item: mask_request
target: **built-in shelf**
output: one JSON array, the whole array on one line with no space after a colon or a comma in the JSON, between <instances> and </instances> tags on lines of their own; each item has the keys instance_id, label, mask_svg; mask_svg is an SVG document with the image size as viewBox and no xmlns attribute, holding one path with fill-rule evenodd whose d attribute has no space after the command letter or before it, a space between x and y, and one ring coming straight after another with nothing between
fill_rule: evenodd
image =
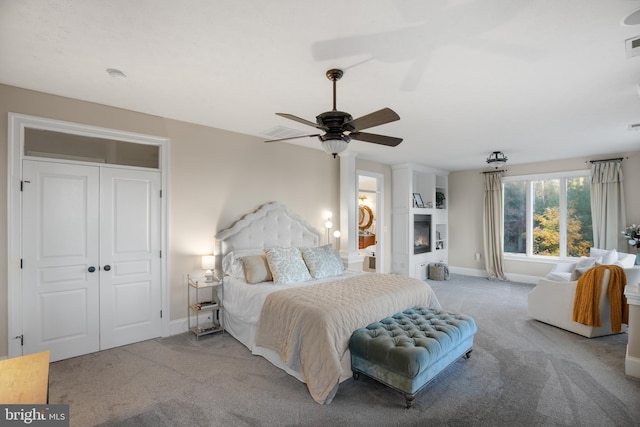
<instances>
[{"instance_id":1,"label":"built-in shelf","mask_svg":"<svg viewBox=\"0 0 640 427\"><path fill-rule=\"evenodd\" d=\"M393 197L392 204L393 215L392 220L393 235L392 246L392 271L399 274L403 274L422 279L426 279L428 270L428 264L432 262L448 262L448 172L416 164L403 164L392 166ZM426 225L416 225L416 220L423 221L429 217L428 235L424 236ZM422 201L420 207L416 201ZM424 241L425 237L428 237L428 242ZM416 250L418 244L420 248Z\"/></svg>"}]
</instances>

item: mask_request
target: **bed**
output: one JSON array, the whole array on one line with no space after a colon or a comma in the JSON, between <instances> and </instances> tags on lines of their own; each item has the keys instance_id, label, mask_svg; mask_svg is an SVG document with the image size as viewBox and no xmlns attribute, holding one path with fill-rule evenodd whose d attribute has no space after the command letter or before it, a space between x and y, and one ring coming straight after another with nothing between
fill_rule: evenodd
<instances>
[{"instance_id":1,"label":"bed","mask_svg":"<svg viewBox=\"0 0 640 427\"><path fill-rule=\"evenodd\" d=\"M226 331L248 348L253 354L262 356L275 365L306 384L313 399L320 404L331 404L340 383L351 377L350 357L348 344L352 331L411 307L441 308L437 298L426 282L398 275L346 271L340 259L330 245L322 246L320 233L277 201L263 205L216 235L222 260L224 279L220 297L224 308L222 321Z\"/></svg>"}]
</instances>

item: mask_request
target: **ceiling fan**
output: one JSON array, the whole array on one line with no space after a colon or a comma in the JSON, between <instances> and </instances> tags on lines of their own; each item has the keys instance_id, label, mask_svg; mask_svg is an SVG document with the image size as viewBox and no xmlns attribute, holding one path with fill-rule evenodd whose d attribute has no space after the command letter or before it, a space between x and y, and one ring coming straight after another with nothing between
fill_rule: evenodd
<instances>
[{"instance_id":1,"label":"ceiling fan","mask_svg":"<svg viewBox=\"0 0 640 427\"><path fill-rule=\"evenodd\" d=\"M402 138L391 137L377 134L362 132L362 130L399 120L399 115L389 108L385 108L355 119L348 113L336 110L336 83L343 75L343 71L339 69L331 69L326 72L327 78L333 82L333 110L316 115L316 123L285 113L275 113L278 115L321 130L325 132L307 135L264 141L268 143L308 137L318 137L322 143L324 149L335 157L347 148L347 144L353 139L383 145L395 147L402 142Z\"/></svg>"}]
</instances>

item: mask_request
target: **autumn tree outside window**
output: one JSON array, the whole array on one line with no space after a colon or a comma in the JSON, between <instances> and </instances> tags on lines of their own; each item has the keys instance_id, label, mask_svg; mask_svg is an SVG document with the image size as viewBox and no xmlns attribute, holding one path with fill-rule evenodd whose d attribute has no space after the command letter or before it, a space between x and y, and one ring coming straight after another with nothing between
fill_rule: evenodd
<instances>
[{"instance_id":1,"label":"autumn tree outside window","mask_svg":"<svg viewBox=\"0 0 640 427\"><path fill-rule=\"evenodd\" d=\"M504 254L549 257L573 257L588 256L593 240L590 204L590 170L537 175L503 177L504 208Z\"/></svg>"}]
</instances>

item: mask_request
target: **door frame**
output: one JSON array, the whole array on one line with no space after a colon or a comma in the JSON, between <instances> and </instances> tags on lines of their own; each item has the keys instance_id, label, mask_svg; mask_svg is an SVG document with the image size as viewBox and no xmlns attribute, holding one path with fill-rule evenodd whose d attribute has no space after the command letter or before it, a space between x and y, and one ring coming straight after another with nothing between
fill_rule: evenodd
<instances>
[{"instance_id":1,"label":"door frame","mask_svg":"<svg viewBox=\"0 0 640 427\"><path fill-rule=\"evenodd\" d=\"M9 112L8 117L8 178L7 182L8 206L7 236L8 242L7 262L8 308L8 358L22 356L22 338L23 332L22 319L23 311L21 294L22 284L21 266L22 250L22 196L21 192L22 162L24 158L24 140L25 128L31 128L50 131L150 145L159 146L159 170L161 179L160 234L160 246L162 255L160 259L161 271L161 336L170 336L170 312L168 279L168 199L169 149L170 139L166 138L62 121ZM96 166L96 163L55 159L45 159L63 163L83 164Z\"/></svg>"},{"instance_id":2,"label":"door frame","mask_svg":"<svg viewBox=\"0 0 640 427\"><path fill-rule=\"evenodd\" d=\"M376 222L377 226L376 233L376 272L381 273L385 273L385 255L386 243L385 234L386 226L385 222L384 187L384 174L380 173L357 169L356 174L356 187L359 192L359 180L360 176L372 178L376 179ZM355 202L356 208L359 202L358 197L357 193Z\"/></svg>"}]
</instances>

